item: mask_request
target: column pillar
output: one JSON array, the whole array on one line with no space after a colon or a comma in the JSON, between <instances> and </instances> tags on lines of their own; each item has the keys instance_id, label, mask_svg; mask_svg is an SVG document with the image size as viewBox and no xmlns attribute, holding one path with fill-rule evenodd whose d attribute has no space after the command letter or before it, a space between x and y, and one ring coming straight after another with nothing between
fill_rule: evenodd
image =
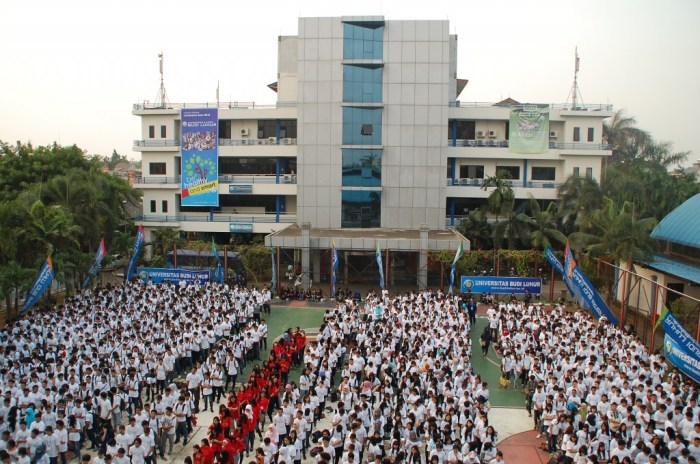
<instances>
[{"instance_id":1,"label":"column pillar","mask_svg":"<svg viewBox=\"0 0 700 464\"><path fill-rule=\"evenodd\" d=\"M417 285L420 291L427 288L427 283L428 271L427 267L428 263L428 234L429 228L427 224L424 223L419 226L419 241L420 245L417 276Z\"/></svg>"},{"instance_id":2,"label":"column pillar","mask_svg":"<svg viewBox=\"0 0 700 464\"><path fill-rule=\"evenodd\" d=\"M306 221L301 224L301 235L302 239L301 248L302 285L304 288L308 288L309 284L309 275L308 273L310 269L310 230L311 226L310 222Z\"/></svg>"},{"instance_id":3,"label":"column pillar","mask_svg":"<svg viewBox=\"0 0 700 464\"><path fill-rule=\"evenodd\" d=\"M311 252L311 257L313 264L313 270L312 279L314 283L319 284L321 280L320 276L321 264L321 250L318 249Z\"/></svg>"}]
</instances>

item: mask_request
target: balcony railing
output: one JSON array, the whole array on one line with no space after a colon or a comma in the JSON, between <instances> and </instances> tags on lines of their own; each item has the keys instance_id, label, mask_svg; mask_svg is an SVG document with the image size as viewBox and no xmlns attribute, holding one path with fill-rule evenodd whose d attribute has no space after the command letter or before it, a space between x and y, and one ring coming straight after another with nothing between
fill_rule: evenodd
<instances>
[{"instance_id":1,"label":"balcony railing","mask_svg":"<svg viewBox=\"0 0 700 464\"><path fill-rule=\"evenodd\" d=\"M471 102L453 101L449 103L449 107L477 108L488 107L507 107L535 106L539 107L560 110L583 111L613 111L613 105L609 104L577 104L575 108L571 104L551 103L534 103L530 104L524 103L520 103L513 105L503 103L489 102Z\"/></svg>"},{"instance_id":2,"label":"balcony railing","mask_svg":"<svg viewBox=\"0 0 700 464\"><path fill-rule=\"evenodd\" d=\"M483 139L477 139L473 140L467 139L448 139L448 147L466 147L489 148L508 148L509 144L509 140ZM575 142L565 143L563 142L549 141L549 149L563 149L570 150L574 149L579 150L610 150L611 148L609 144L605 143L597 143Z\"/></svg>"},{"instance_id":3,"label":"balcony railing","mask_svg":"<svg viewBox=\"0 0 700 464\"><path fill-rule=\"evenodd\" d=\"M169 103L167 104L146 102L133 104L133 110L165 110L187 108L208 108L231 109L270 109L296 107L298 103L294 101L280 102L272 104L257 104L254 102L231 101L227 102L215 102L193 103Z\"/></svg>"},{"instance_id":4,"label":"balcony railing","mask_svg":"<svg viewBox=\"0 0 700 464\"><path fill-rule=\"evenodd\" d=\"M139 215L135 217L135 222L217 222L240 223L291 223L296 222L296 215L284 214L279 214L279 220L277 214L273 213L268 213L261 215L227 215L215 212L213 216L207 215Z\"/></svg>"},{"instance_id":5,"label":"balcony railing","mask_svg":"<svg viewBox=\"0 0 700 464\"><path fill-rule=\"evenodd\" d=\"M297 180L297 175L282 174L278 176L273 175L244 176L236 175L220 175L218 178L219 183L224 184L238 183L247 184L296 184ZM136 184L180 184L180 176L171 177L161 176L136 176L133 181Z\"/></svg>"},{"instance_id":6,"label":"balcony railing","mask_svg":"<svg viewBox=\"0 0 700 464\"><path fill-rule=\"evenodd\" d=\"M219 146L246 146L269 145L297 145L297 138L281 138L269 137L271 138L259 139L255 138L247 139L219 139ZM133 140L133 147L180 147L180 141L178 140Z\"/></svg>"},{"instance_id":7,"label":"balcony railing","mask_svg":"<svg viewBox=\"0 0 700 464\"><path fill-rule=\"evenodd\" d=\"M513 188L544 188L551 189L558 188L561 184L551 181L529 181L525 182L516 180L514 181L509 181L507 184ZM472 178L455 178L457 179L446 178L446 186L465 187L476 187L481 188L484 179Z\"/></svg>"}]
</instances>

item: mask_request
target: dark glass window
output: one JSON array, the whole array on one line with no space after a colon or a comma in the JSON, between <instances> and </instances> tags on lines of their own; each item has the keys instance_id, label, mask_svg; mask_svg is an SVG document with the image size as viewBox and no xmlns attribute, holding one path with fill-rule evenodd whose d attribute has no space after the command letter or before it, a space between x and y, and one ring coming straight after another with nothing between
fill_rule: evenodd
<instances>
[{"instance_id":1,"label":"dark glass window","mask_svg":"<svg viewBox=\"0 0 700 464\"><path fill-rule=\"evenodd\" d=\"M369 228L380 227L381 221L381 191L366 191L342 191L341 224L341 228Z\"/></svg>"},{"instance_id":2,"label":"dark glass window","mask_svg":"<svg viewBox=\"0 0 700 464\"><path fill-rule=\"evenodd\" d=\"M484 165L460 165L459 178L469 178L484 179Z\"/></svg>"},{"instance_id":3,"label":"dark glass window","mask_svg":"<svg viewBox=\"0 0 700 464\"><path fill-rule=\"evenodd\" d=\"M219 157L219 169L220 175L276 175L276 158L254 158L232 157ZM280 174L291 174L291 171L296 172L296 158L284 158L280 170Z\"/></svg>"},{"instance_id":4,"label":"dark glass window","mask_svg":"<svg viewBox=\"0 0 700 464\"><path fill-rule=\"evenodd\" d=\"M587 139L588 142L593 142L594 140L594 128L588 128Z\"/></svg>"},{"instance_id":5,"label":"dark glass window","mask_svg":"<svg viewBox=\"0 0 700 464\"><path fill-rule=\"evenodd\" d=\"M371 25L365 26L356 24L344 23L344 46L343 55L344 59L374 59L381 60L383 57L383 36L384 28Z\"/></svg>"},{"instance_id":6,"label":"dark glass window","mask_svg":"<svg viewBox=\"0 0 700 464\"><path fill-rule=\"evenodd\" d=\"M343 70L343 101L350 102L378 103L382 102L382 82L383 68L370 68L359 66L344 65Z\"/></svg>"},{"instance_id":7,"label":"dark glass window","mask_svg":"<svg viewBox=\"0 0 700 464\"><path fill-rule=\"evenodd\" d=\"M156 200L151 200L150 203L150 211L151 213L155 213L156 211Z\"/></svg>"},{"instance_id":8,"label":"dark glass window","mask_svg":"<svg viewBox=\"0 0 700 464\"><path fill-rule=\"evenodd\" d=\"M507 171L510 175L510 179L515 180L520 179L520 167L518 166L497 166L496 170L497 174L500 171Z\"/></svg>"},{"instance_id":9,"label":"dark glass window","mask_svg":"<svg viewBox=\"0 0 700 464\"><path fill-rule=\"evenodd\" d=\"M554 181L556 174L556 168L552 167L532 167L531 175L532 181Z\"/></svg>"},{"instance_id":10,"label":"dark glass window","mask_svg":"<svg viewBox=\"0 0 700 464\"><path fill-rule=\"evenodd\" d=\"M456 139L461 140L474 140L476 137L475 125L475 121L453 120L451 122L456 128ZM448 127L448 139L453 139L453 131L452 127Z\"/></svg>"},{"instance_id":11,"label":"dark glass window","mask_svg":"<svg viewBox=\"0 0 700 464\"><path fill-rule=\"evenodd\" d=\"M277 136L276 129L276 120L258 120L258 138L263 139ZM297 138L297 120L284 120L279 120L280 126L279 138Z\"/></svg>"},{"instance_id":12,"label":"dark glass window","mask_svg":"<svg viewBox=\"0 0 700 464\"><path fill-rule=\"evenodd\" d=\"M162 138L166 138L167 136L167 130L165 125L161 125L160 130L160 137Z\"/></svg>"},{"instance_id":13,"label":"dark glass window","mask_svg":"<svg viewBox=\"0 0 700 464\"><path fill-rule=\"evenodd\" d=\"M573 141L575 142L579 142L580 140L580 128L578 127L574 127L573 136Z\"/></svg>"},{"instance_id":14,"label":"dark glass window","mask_svg":"<svg viewBox=\"0 0 700 464\"><path fill-rule=\"evenodd\" d=\"M342 149L342 186L372 187L381 187L381 162L382 150Z\"/></svg>"},{"instance_id":15,"label":"dark glass window","mask_svg":"<svg viewBox=\"0 0 700 464\"><path fill-rule=\"evenodd\" d=\"M166 163L164 162L152 162L150 163L149 164L149 174L152 175L166 175Z\"/></svg>"},{"instance_id":16,"label":"dark glass window","mask_svg":"<svg viewBox=\"0 0 700 464\"><path fill-rule=\"evenodd\" d=\"M382 140L382 109L376 109L349 107L343 107L343 139L342 143L345 145L380 145ZM371 135L362 135L367 132L366 125L371 125ZM362 129L365 125L365 130Z\"/></svg>"},{"instance_id":17,"label":"dark glass window","mask_svg":"<svg viewBox=\"0 0 700 464\"><path fill-rule=\"evenodd\" d=\"M149 134L149 138L155 138L155 126L151 125L150 124L148 132Z\"/></svg>"},{"instance_id":18,"label":"dark glass window","mask_svg":"<svg viewBox=\"0 0 700 464\"><path fill-rule=\"evenodd\" d=\"M168 204L167 200L162 200L162 211L163 213L167 213L168 211Z\"/></svg>"}]
</instances>

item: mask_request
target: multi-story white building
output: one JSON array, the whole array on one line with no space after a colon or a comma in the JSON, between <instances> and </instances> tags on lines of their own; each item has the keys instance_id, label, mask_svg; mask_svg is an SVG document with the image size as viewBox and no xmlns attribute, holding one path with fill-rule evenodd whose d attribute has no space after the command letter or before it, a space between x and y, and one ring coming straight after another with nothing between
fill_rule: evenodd
<instances>
[{"instance_id":1,"label":"multi-story white building","mask_svg":"<svg viewBox=\"0 0 700 464\"><path fill-rule=\"evenodd\" d=\"M168 226L191 232L224 233L254 232L268 234L267 244L294 250L305 280L326 281L333 243L341 253L345 278L379 271L370 267L377 244L385 251L387 285L410 279L421 287L428 284L428 250L456 249L464 238L450 227L469 211L484 203L489 192L480 189L481 180L503 169L510 172L516 198L555 199L557 186L573 173L599 179L602 159L612 152L602 144L602 120L612 114L610 106L525 105L548 116L544 149L528 154L514 152L509 125L512 111L524 106L511 100L493 104L459 102L458 97L465 84L457 79L457 35L450 35L447 20L388 21L381 17L346 17L338 18L300 18L298 35L279 37L278 59L277 104L268 107L242 102L219 103L219 207L181 207L180 188L180 108L217 107L217 103L170 105L166 108L137 104L132 112L142 118L142 136L133 145L143 156L143 176L136 185L144 192L142 220L148 235L155 227Z\"/></svg>"}]
</instances>

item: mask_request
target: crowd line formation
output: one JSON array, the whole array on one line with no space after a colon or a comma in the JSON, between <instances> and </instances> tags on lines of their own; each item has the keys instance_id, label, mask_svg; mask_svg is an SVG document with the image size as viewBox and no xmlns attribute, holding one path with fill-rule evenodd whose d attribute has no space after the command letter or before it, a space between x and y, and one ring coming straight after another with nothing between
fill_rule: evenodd
<instances>
[{"instance_id":1,"label":"crowd line formation","mask_svg":"<svg viewBox=\"0 0 700 464\"><path fill-rule=\"evenodd\" d=\"M472 369L470 329L475 320L476 304L470 296L451 296L426 290L397 295L369 293L362 303L350 298L326 313L318 338L309 342L300 328L286 330L282 337L270 344L270 355L262 361L260 352L267 347L267 326L263 318L270 310L270 291L211 283L132 284L83 292L51 311L31 314L0 331L0 387L5 396L0 411L0 461L25 464L65 464L71 458L98 464L153 464L173 453L174 444L187 444L201 408L218 412L204 437L187 460L197 464L298 464L311 457L319 464L474 464L503 462L496 431L489 421L489 385ZM695 462L700 455L697 390L676 371L668 372L664 358L649 352L638 339L582 312L569 313L560 306L548 311L527 301L489 304L489 324L480 338L483 355L493 346L502 357L503 377L520 382L535 428L546 437L548 451L560 451L559 459L577 464ZM247 379L239 375L249 362L254 366ZM298 382L288 376L295 367L301 371Z\"/></svg>"}]
</instances>

